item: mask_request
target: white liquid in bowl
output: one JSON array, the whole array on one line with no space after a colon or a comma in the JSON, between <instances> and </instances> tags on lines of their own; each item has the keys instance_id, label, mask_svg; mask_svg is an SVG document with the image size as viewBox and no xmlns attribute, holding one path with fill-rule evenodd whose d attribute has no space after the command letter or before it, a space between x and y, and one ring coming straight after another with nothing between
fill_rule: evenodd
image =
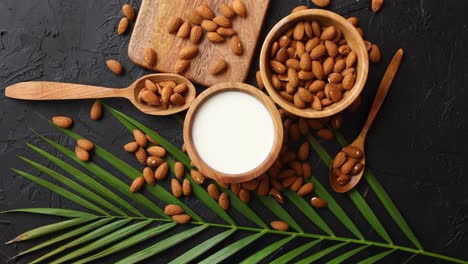
<instances>
[{"instance_id":1,"label":"white liquid in bowl","mask_svg":"<svg viewBox=\"0 0 468 264\"><path fill-rule=\"evenodd\" d=\"M192 138L194 146L198 154L203 161L212 168L220 172L228 174L238 174L247 172L252 170L264 162L273 146L274 138L274 126L272 117L265 106L255 97L243 92L235 91L228 91L219 93L208 98L200 106L194 117L192 128Z\"/></svg>"}]
</instances>

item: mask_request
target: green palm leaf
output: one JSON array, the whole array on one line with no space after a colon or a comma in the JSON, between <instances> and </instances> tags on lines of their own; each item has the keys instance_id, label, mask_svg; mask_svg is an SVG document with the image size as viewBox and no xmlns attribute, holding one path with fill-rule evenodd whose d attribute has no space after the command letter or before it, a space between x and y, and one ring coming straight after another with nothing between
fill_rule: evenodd
<instances>
[{"instance_id":1,"label":"green palm leaf","mask_svg":"<svg viewBox=\"0 0 468 264\"><path fill-rule=\"evenodd\" d=\"M391 249L375 255L368 258L359 262L358 264L372 264L377 262L395 251L397 250L395 249Z\"/></svg>"},{"instance_id":2,"label":"green palm leaf","mask_svg":"<svg viewBox=\"0 0 468 264\"><path fill-rule=\"evenodd\" d=\"M258 196L259 199L264 206L268 208L278 217L289 225L290 227L295 229L296 231L303 232L302 228L298 225L296 221L290 216L288 212L279 205L273 197L269 196Z\"/></svg>"},{"instance_id":3,"label":"green palm leaf","mask_svg":"<svg viewBox=\"0 0 468 264\"><path fill-rule=\"evenodd\" d=\"M305 264L312 263L317 260L329 254L342 247L346 245L348 243L344 242L346 243L341 243L327 248L313 254L295 263L298 264Z\"/></svg>"},{"instance_id":4,"label":"green palm leaf","mask_svg":"<svg viewBox=\"0 0 468 264\"><path fill-rule=\"evenodd\" d=\"M180 256L170 262L169 264L182 264L189 263L202 254L218 244L219 243L231 235L237 230L235 229L230 229L228 230L223 232L213 237L194 247Z\"/></svg>"},{"instance_id":5,"label":"green palm leaf","mask_svg":"<svg viewBox=\"0 0 468 264\"><path fill-rule=\"evenodd\" d=\"M365 245L349 251L327 262L327 264L338 264L342 263L354 255L358 253L368 247L369 247L369 245Z\"/></svg>"},{"instance_id":6,"label":"green palm leaf","mask_svg":"<svg viewBox=\"0 0 468 264\"><path fill-rule=\"evenodd\" d=\"M288 263L301 254L307 250L313 247L322 241L318 239L313 241L312 241L294 249L283 255L270 262L270 264L275 264Z\"/></svg>"},{"instance_id":7,"label":"green palm leaf","mask_svg":"<svg viewBox=\"0 0 468 264\"><path fill-rule=\"evenodd\" d=\"M260 262L262 260L289 242L296 237L292 235L276 242L270 245L250 256L242 261L241 264L251 264Z\"/></svg>"},{"instance_id":8,"label":"green palm leaf","mask_svg":"<svg viewBox=\"0 0 468 264\"><path fill-rule=\"evenodd\" d=\"M120 251L137 244L151 238L168 230L174 227L177 224L174 222L172 222L155 227L139 233L128 238L96 254L75 262L77 264L87 263L101 258Z\"/></svg>"},{"instance_id":9,"label":"green palm leaf","mask_svg":"<svg viewBox=\"0 0 468 264\"><path fill-rule=\"evenodd\" d=\"M152 220L145 220L131 225L111 233L97 240L93 241L93 242L66 255L50 263L52 264L57 264L67 262L80 256L106 246L114 242L140 230L152 222Z\"/></svg>"},{"instance_id":10,"label":"green palm leaf","mask_svg":"<svg viewBox=\"0 0 468 264\"><path fill-rule=\"evenodd\" d=\"M173 246L178 244L187 239L197 234L207 228L207 226L203 225L198 227L192 228L172 236L157 243L147 248L129 256L117 262L116 264L129 264L136 263L143 260L155 255Z\"/></svg>"},{"instance_id":11,"label":"green palm leaf","mask_svg":"<svg viewBox=\"0 0 468 264\"><path fill-rule=\"evenodd\" d=\"M95 215L79 211L67 209L57 208L21 208L23 209L18 209L1 212L2 213L23 212L27 213L42 214L49 215L66 217L71 218L79 217L86 218L91 218L96 217Z\"/></svg>"}]
</instances>

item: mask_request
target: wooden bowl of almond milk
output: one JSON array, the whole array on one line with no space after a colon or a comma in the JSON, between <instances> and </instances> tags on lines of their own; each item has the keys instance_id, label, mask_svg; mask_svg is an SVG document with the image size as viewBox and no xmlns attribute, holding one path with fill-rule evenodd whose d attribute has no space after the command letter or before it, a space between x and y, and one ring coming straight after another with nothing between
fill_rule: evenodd
<instances>
[{"instance_id":1,"label":"wooden bowl of almond milk","mask_svg":"<svg viewBox=\"0 0 468 264\"><path fill-rule=\"evenodd\" d=\"M236 183L248 181L262 175L273 163L277 159L283 140L283 129L280 115L274 103L262 92L256 88L247 84L234 82L228 82L215 85L207 89L197 97L190 107L185 118L183 135L187 151L195 167L204 175L220 182L231 183Z\"/></svg>"}]
</instances>

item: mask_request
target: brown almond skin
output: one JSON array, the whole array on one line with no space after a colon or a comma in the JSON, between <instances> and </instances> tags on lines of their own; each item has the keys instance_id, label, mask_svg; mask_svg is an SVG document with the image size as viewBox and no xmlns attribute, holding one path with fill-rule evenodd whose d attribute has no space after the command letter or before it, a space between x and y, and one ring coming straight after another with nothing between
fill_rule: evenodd
<instances>
[{"instance_id":1,"label":"brown almond skin","mask_svg":"<svg viewBox=\"0 0 468 264\"><path fill-rule=\"evenodd\" d=\"M145 134L140 130L138 129L134 129L133 131L133 135L135 140L141 147L145 147L147 145L148 141Z\"/></svg>"},{"instance_id":2,"label":"brown almond skin","mask_svg":"<svg viewBox=\"0 0 468 264\"><path fill-rule=\"evenodd\" d=\"M192 44L199 44L202 38L203 34L203 28L199 26L193 26L191 29L189 38Z\"/></svg>"},{"instance_id":3,"label":"brown almond skin","mask_svg":"<svg viewBox=\"0 0 468 264\"><path fill-rule=\"evenodd\" d=\"M378 46L374 44L372 44L371 47L371 49L369 53L369 59L372 63L376 63L380 62L380 61L382 57L381 52Z\"/></svg>"},{"instance_id":4,"label":"brown almond skin","mask_svg":"<svg viewBox=\"0 0 468 264\"><path fill-rule=\"evenodd\" d=\"M346 161L341 167L342 168L340 168L343 174L349 174L354 166L355 165L355 161L352 159L350 159Z\"/></svg>"},{"instance_id":5,"label":"brown almond skin","mask_svg":"<svg viewBox=\"0 0 468 264\"><path fill-rule=\"evenodd\" d=\"M189 196L191 193L191 184L189 180L187 179L185 179L183 180L182 189L184 196Z\"/></svg>"},{"instance_id":6,"label":"brown almond skin","mask_svg":"<svg viewBox=\"0 0 468 264\"><path fill-rule=\"evenodd\" d=\"M270 226L275 230L281 231L285 231L289 230L289 226L286 222L280 221L274 221L270 223Z\"/></svg>"},{"instance_id":7,"label":"brown almond skin","mask_svg":"<svg viewBox=\"0 0 468 264\"><path fill-rule=\"evenodd\" d=\"M303 178L306 179L310 178L312 175L312 166L307 162L303 162L305 163L302 163L303 174Z\"/></svg>"},{"instance_id":8,"label":"brown almond skin","mask_svg":"<svg viewBox=\"0 0 468 264\"><path fill-rule=\"evenodd\" d=\"M231 50L234 54L239 56L243 55L244 50L243 45L238 36L236 35L235 35L231 38L230 42L230 46Z\"/></svg>"},{"instance_id":9,"label":"brown almond skin","mask_svg":"<svg viewBox=\"0 0 468 264\"><path fill-rule=\"evenodd\" d=\"M219 10L223 16L228 17L226 18L231 18L235 16L237 14L234 11L229 5L225 3L221 3Z\"/></svg>"},{"instance_id":10,"label":"brown almond skin","mask_svg":"<svg viewBox=\"0 0 468 264\"><path fill-rule=\"evenodd\" d=\"M111 59L106 61L106 64L109 70L111 70L114 74L118 75L122 74L123 70L123 68L121 64L116 60Z\"/></svg>"},{"instance_id":11,"label":"brown almond skin","mask_svg":"<svg viewBox=\"0 0 468 264\"><path fill-rule=\"evenodd\" d=\"M271 65L272 70L279 74L284 74L286 72L287 68L280 62L275 60L271 60L270 63L270 67Z\"/></svg>"},{"instance_id":12,"label":"brown almond skin","mask_svg":"<svg viewBox=\"0 0 468 264\"><path fill-rule=\"evenodd\" d=\"M203 18L211 20L213 19L215 15L213 11L209 6L205 4L201 4L197 9L198 12Z\"/></svg>"},{"instance_id":13,"label":"brown almond skin","mask_svg":"<svg viewBox=\"0 0 468 264\"><path fill-rule=\"evenodd\" d=\"M279 204L284 204L284 198L282 194L275 188L271 188L269 192L269 195L273 197Z\"/></svg>"},{"instance_id":14,"label":"brown almond skin","mask_svg":"<svg viewBox=\"0 0 468 264\"><path fill-rule=\"evenodd\" d=\"M117 35L122 35L127 31L129 24L129 19L125 17L123 17L120 21L117 28Z\"/></svg>"},{"instance_id":15,"label":"brown almond skin","mask_svg":"<svg viewBox=\"0 0 468 264\"><path fill-rule=\"evenodd\" d=\"M163 147L157 146L152 146L148 148L147 147L147 151L151 156L155 156L161 158L165 156L166 155L166 151Z\"/></svg>"},{"instance_id":16,"label":"brown almond skin","mask_svg":"<svg viewBox=\"0 0 468 264\"><path fill-rule=\"evenodd\" d=\"M293 97L293 102L296 107L302 109L304 109L306 106L305 102L301 100L301 99L298 93L295 93Z\"/></svg>"},{"instance_id":17,"label":"brown almond skin","mask_svg":"<svg viewBox=\"0 0 468 264\"><path fill-rule=\"evenodd\" d=\"M221 27L229 28L232 27L232 23L230 19L224 16L218 16L214 18L213 21L219 25Z\"/></svg>"},{"instance_id":18,"label":"brown almond skin","mask_svg":"<svg viewBox=\"0 0 468 264\"><path fill-rule=\"evenodd\" d=\"M314 187L313 183L309 183L311 182L307 183L306 183L302 186L300 188L297 192L298 195L300 196L304 196L312 192L314 188Z\"/></svg>"},{"instance_id":19,"label":"brown almond skin","mask_svg":"<svg viewBox=\"0 0 468 264\"><path fill-rule=\"evenodd\" d=\"M236 31L234 29L230 28L218 27L216 30L217 33L224 37L230 37L236 34Z\"/></svg>"},{"instance_id":20,"label":"brown almond skin","mask_svg":"<svg viewBox=\"0 0 468 264\"><path fill-rule=\"evenodd\" d=\"M238 195L240 191L241 187L239 183L231 183L230 185L230 189L234 194Z\"/></svg>"},{"instance_id":21,"label":"brown almond skin","mask_svg":"<svg viewBox=\"0 0 468 264\"><path fill-rule=\"evenodd\" d=\"M99 102L101 101L96 100L93 104L90 111L90 118L95 121L99 120L102 118L103 112L103 108L101 103Z\"/></svg>"},{"instance_id":22,"label":"brown almond skin","mask_svg":"<svg viewBox=\"0 0 468 264\"><path fill-rule=\"evenodd\" d=\"M145 182L145 180L142 176L138 176L140 177L135 178L132 183L130 187L130 191L133 193L139 192L144 186Z\"/></svg>"},{"instance_id":23,"label":"brown almond skin","mask_svg":"<svg viewBox=\"0 0 468 264\"><path fill-rule=\"evenodd\" d=\"M183 176L184 178L185 171L185 167L182 162L178 161L174 164L174 173L177 178L177 179L182 180Z\"/></svg>"},{"instance_id":24,"label":"brown almond skin","mask_svg":"<svg viewBox=\"0 0 468 264\"><path fill-rule=\"evenodd\" d=\"M59 127L64 128L68 128L72 126L73 122L74 121L70 118L65 116L55 116L53 117L52 118L52 122Z\"/></svg>"},{"instance_id":25,"label":"brown almond skin","mask_svg":"<svg viewBox=\"0 0 468 264\"><path fill-rule=\"evenodd\" d=\"M242 188L246 189L247 190L252 191L256 190L259 184L259 183L258 179L252 179L252 180L245 182L241 183Z\"/></svg>"},{"instance_id":26,"label":"brown almond skin","mask_svg":"<svg viewBox=\"0 0 468 264\"><path fill-rule=\"evenodd\" d=\"M91 151L94 147L94 144L90 141L86 139L78 139L77 141L77 145L82 149L87 151Z\"/></svg>"},{"instance_id":27,"label":"brown almond skin","mask_svg":"<svg viewBox=\"0 0 468 264\"><path fill-rule=\"evenodd\" d=\"M229 208L229 198L228 194L223 192L223 193L219 196L218 203L226 212Z\"/></svg>"},{"instance_id":28,"label":"brown almond skin","mask_svg":"<svg viewBox=\"0 0 468 264\"><path fill-rule=\"evenodd\" d=\"M147 183L151 185L155 185L156 182L155 181L154 174L151 168L149 167L145 167L143 170L143 176L146 182Z\"/></svg>"},{"instance_id":29,"label":"brown almond skin","mask_svg":"<svg viewBox=\"0 0 468 264\"><path fill-rule=\"evenodd\" d=\"M310 202L313 207L318 208L324 208L328 206L328 205L327 201L322 198L318 197L314 197L312 198L311 198Z\"/></svg>"},{"instance_id":30,"label":"brown almond skin","mask_svg":"<svg viewBox=\"0 0 468 264\"><path fill-rule=\"evenodd\" d=\"M161 158L153 156L149 156L146 161L146 165L152 167L157 167L164 163L164 160Z\"/></svg>"},{"instance_id":31,"label":"brown almond skin","mask_svg":"<svg viewBox=\"0 0 468 264\"><path fill-rule=\"evenodd\" d=\"M355 81L355 75L353 74L348 74L344 76L342 83L342 87L346 90L350 90L354 87Z\"/></svg>"},{"instance_id":32,"label":"brown almond skin","mask_svg":"<svg viewBox=\"0 0 468 264\"><path fill-rule=\"evenodd\" d=\"M250 192L247 190L242 188L241 190L240 188L238 195L241 201L247 204L248 202L249 204L250 198Z\"/></svg>"},{"instance_id":33,"label":"brown almond skin","mask_svg":"<svg viewBox=\"0 0 468 264\"><path fill-rule=\"evenodd\" d=\"M384 3L384 0L372 0L371 4L371 8L374 14L375 13L376 13L381 10L382 7Z\"/></svg>"},{"instance_id":34,"label":"brown almond skin","mask_svg":"<svg viewBox=\"0 0 468 264\"><path fill-rule=\"evenodd\" d=\"M358 162L353 166L353 167L350 173L350 174L354 176L355 175L359 174L364 168L364 165L362 163Z\"/></svg>"},{"instance_id":35,"label":"brown almond skin","mask_svg":"<svg viewBox=\"0 0 468 264\"><path fill-rule=\"evenodd\" d=\"M218 24L211 20L203 20L201 24L201 27L207 31L209 32L213 32L216 31L219 26Z\"/></svg>"},{"instance_id":36,"label":"brown almond skin","mask_svg":"<svg viewBox=\"0 0 468 264\"><path fill-rule=\"evenodd\" d=\"M135 18L136 17L134 9L130 4L124 4L122 7L122 11L125 17L128 19L133 21Z\"/></svg>"},{"instance_id":37,"label":"brown almond skin","mask_svg":"<svg viewBox=\"0 0 468 264\"><path fill-rule=\"evenodd\" d=\"M75 153L78 159L82 161L88 161L89 159L89 155L88 151L87 151L83 149L78 146L76 146L75 149Z\"/></svg>"},{"instance_id":38,"label":"brown almond skin","mask_svg":"<svg viewBox=\"0 0 468 264\"><path fill-rule=\"evenodd\" d=\"M191 176L195 182L196 183L200 185L204 183L205 181L205 177L199 172L195 170L191 170L190 175L191 173Z\"/></svg>"},{"instance_id":39,"label":"brown almond skin","mask_svg":"<svg viewBox=\"0 0 468 264\"><path fill-rule=\"evenodd\" d=\"M283 188L289 188L295 181L297 177L293 176L292 177L286 178L281 181L281 184Z\"/></svg>"},{"instance_id":40,"label":"brown almond skin","mask_svg":"<svg viewBox=\"0 0 468 264\"><path fill-rule=\"evenodd\" d=\"M357 59L357 54L353 51L351 51L346 58L346 68L350 68L355 66Z\"/></svg>"},{"instance_id":41,"label":"brown almond skin","mask_svg":"<svg viewBox=\"0 0 468 264\"><path fill-rule=\"evenodd\" d=\"M183 94L184 93L187 91L187 85L186 83L182 83L177 85L173 88L173 93Z\"/></svg>"},{"instance_id":42,"label":"brown almond skin","mask_svg":"<svg viewBox=\"0 0 468 264\"><path fill-rule=\"evenodd\" d=\"M177 33L177 36L184 39L189 37L191 29L191 26L189 22L184 22L180 27Z\"/></svg>"},{"instance_id":43,"label":"brown almond skin","mask_svg":"<svg viewBox=\"0 0 468 264\"><path fill-rule=\"evenodd\" d=\"M312 3L317 6L323 8L327 7L330 3L330 0L312 0Z\"/></svg>"},{"instance_id":44,"label":"brown almond skin","mask_svg":"<svg viewBox=\"0 0 468 264\"><path fill-rule=\"evenodd\" d=\"M170 100L171 104L176 105L184 105L185 103L185 98L181 95L177 93L170 95Z\"/></svg>"},{"instance_id":45,"label":"brown almond skin","mask_svg":"<svg viewBox=\"0 0 468 264\"><path fill-rule=\"evenodd\" d=\"M169 169L168 166L167 162L162 162L157 168L155 171L154 176L155 179L159 181L161 181L165 179L167 177Z\"/></svg>"},{"instance_id":46,"label":"brown almond skin","mask_svg":"<svg viewBox=\"0 0 468 264\"><path fill-rule=\"evenodd\" d=\"M317 60L324 56L326 53L326 47L323 45L321 44L317 46L310 52L311 59L313 60Z\"/></svg>"},{"instance_id":47,"label":"brown almond skin","mask_svg":"<svg viewBox=\"0 0 468 264\"><path fill-rule=\"evenodd\" d=\"M173 195L177 198L181 197L183 193L182 191L182 187L180 183L177 179L172 178L171 181L171 188Z\"/></svg>"},{"instance_id":48,"label":"brown almond skin","mask_svg":"<svg viewBox=\"0 0 468 264\"><path fill-rule=\"evenodd\" d=\"M191 218L188 214L178 214L180 215L176 215L172 216L172 220L177 223L180 224L186 224L190 222Z\"/></svg>"},{"instance_id":49,"label":"brown almond skin","mask_svg":"<svg viewBox=\"0 0 468 264\"><path fill-rule=\"evenodd\" d=\"M224 42L225 38L216 32L208 32L207 35L207 39L211 42L215 43L219 43Z\"/></svg>"},{"instance_id":50,"label":"brown almond skin","mask_svg":"<svg viewBox=\"0 0 468 264\"><path fill-rule=\"evenodd\" d=\"M347 158L346 153L345 153L341 151L335 156L332 167L336 169L337 168L339 168L346 162Z\"/></svg>"},{"instance_id":51,"label":"brown almond skin","mask_svg":"<svg viewBox=\"0 0 468 264\"><path fill-rule=\"evenodd\" d=\"M333 26L329 26L323 31L320 37L320 39L325 41L326 40L333 40L335 37L337 33L337 31L335 27Z\"/></svg>"},{"instance_id":52,"label":"brown almond skin","mask_svg":"<svg viewBox=\"0 0 468 264\"><path fill-rule=\"evenodd\" d=\"M124 150L128 152L133 153L137 151L140 146L137 142L130 142L124 145Z\"/></svg>"},{"instance_id":53,"label":"brown almond skin","mask_svg":"<svg viewBox=\"0 0 468 264\"><path fill-rule=\"evenodd\" d=\"M349 22L355 27L358 27L359 25L359 21L357 17L350 17L347 19L348 21Z\"/></svg>"},{"instance_id":54,"label":"brown almond skin","mask_svg":"<svg viewBox=\"0 0 468 264\"><path fill-rule=\"evenodd\" d=\"M208 193L213 199L218 200L220 196L220 193L218 189L215 184L214 186L214 184L212 184L212 183L207 186L207 191Z\"/></svg>"},{"instance_id":55,"label":"brown almond skin","mask_svg":"<svg viewBox=\"0 0 468 264\"><path fill-rule=\"evenodd\" d=\"M157 59L157 55L155 51L151 48L145 48L143 58L144 58L144 62L146 66L151 67L156 64Z\"/></svg>"},{"instance_id":56,"label":"brown almond skin","mask_svg":"<svg viewBox=\"0 0 468 264\"><path fill-rule=\"evenodd\" d=\"M144 89L141 93L141 97L142 101L143 101L147 104L153 106L159 105L160 103L158 96L153 92L147 89Z\"/></svg>"},{"instance_id":57,"label":"brown almond skin","mask_svg":"<svg viewBox=\"0 0 468 264\"><path fill-rule=\"evenodd\" d=\"M338 184L343 185L344 185L348 184L351 178L350 176L346 175L339 175L337 179Z\"/></svg>"},{"instance_id":58,"label":"brown almond skin","mask_svg":"<svg viewBox=\"0 0 468 264\"><path fill-rule=\"evenodd\" d=\"M169 22L167 26L167 29L168 33L173 34L177 32L182 24L183 24L183 20L179 17L175 16Z\"/></svg>"},{"instance_id":59,"label":"brown almond skin","mask_svg":"<svg viewBox=\"0 0 468 264\"><path fill-rule=\"evenodd\" d=\"M297 192L299 190L303 183L303 178L301 177L296 177L295 181L294 181L290 187L290 190L294 192Z\"/></svg>"},{"instance_id":60,"label":"brown almond skin","mask_svg":"<svg viewBox=\"0 0 468 264\"><path fill-rule=\"evenodd\" d=\"M261 76L261 72L259 71L257 71L256 74L256 79L259 89L263 90L264 88L264 84L263 80Z\"/></svg>"},{"instance_id":61,"label":"brown almond skin","mask_svg":"<svg viewBox=\"0 0 468 264\"><path fill-rule=\"evenodd\" d=\"M304 161L308 160L309 156L310 148L310 146L308 142L304 142L299 148L297 156L299 160Z\"/></svg>"},{"instance_id":62,"label":"brown almond skin","mask_svg":"<svg viewBox=\"0 0 468 264\"><path fill-rule=\"evenodd\" d=\"M328 129L321 129L317 131L317 135L321 138L325 140L330 140L334 139L334 134Z\"/></svg>"},{"instance_id":63,"label":"brown almond skin","mask_svg":"<svg viewBox=\"0 0 468 264\"><path fill-rule=\"evenodd\" d=\"M354 146L350 145L349 145L345 147L341 150L349 156L356 159L362 159L363 157L363 151L358 148Z\"/></svg>"},{"instance_id":64,"label":"brown almond skin","mask_svg":"<svg viewBox=\"0 0 468 264\"><path fill-rule=\"evenodd\" d=\"M154 93L159 93L158 88L155 83L154 84L151 80L147 79L145 81L145 88L149 90Z\"/></svg>"},{"instance_id":65,"label":"brown almond skin","mask_svg":"<svg viewBox=\"0 0 468 264\"><path fill-rule=\"evenodd\" d=\"M190 61L188 60L177 60L174 65L174 69L173 69L175 73L182 73L186 71L190 65Z\"/></svg>"},{"instance_id":66,"label":"brown almond skin","mask_svg":"<svg viewBox=\"0 0 468 264\"><path fill-rule=\"evenodd\" d=\"M203 20L203 17L199 14L197 10L193 9L190 9L186 12L186 16L187 18L191 23L196 25L200 25Z\"/></svg>"},{"instance_id":67,"label":"brown almond skin","mask_svg":"<svg viewBox=\"0 0 468 264\"><path fill-rule=\"evenodd\" d=\"M217 75L221 73L226 69L228 64L227 63L224 59L219 59L215 61L210 65L209 70L210 74L215 75Z\"/></svg>"},{"instance_id":68,"label":"brown almond skin","mask_svg":"<svg viewBox=\"0 0 468 264\"><path fill-rule=\"evenodd\" d=\"M246 9L245 5L242 0L234 0L232 3L232 8L235 13L239 16L241 17L245 17L247 12Z\"/></svg>"},{"instance_id":69,"label":"brown almond skin","mask_svg":"<svg viewBox=\"0 0 468 264\"><path fill-rule=\"evenodd\" d=\"M301 40L303 37L305 33L304 24L303 22L298 22L295 26L293 32L293 39L296 40Z\"/></svg>"},{"instance_id":70,"label":"brown almond skin","mask_svg":"<svg viewBox=\"0 0 468 264\"><path fill-rule=\"evenodd\" d=\"M170 216L179 215L183 213L184 213L184 209L178 205L173 204L169 204L165 206L164 211L165 214Z\"/></svg>"},{"instance_id":71,"label":"brown almond skin","mask_svg":"<svg viewBox=\"0 0 468 264\"><path fill-rule=\"evenodd\" d=\"M270 183L269 178L265 176L260 181L260 183L257 189L257 194L260 196L264 196L268 195L268 194L270 187Z\"/></svg>"},{"instance_id":72,"label":"brown almond skin","mask_svg":"<svg viewBox=\"0 0 468 264\"><path fill-rule=\"evenodd\" d=\"M322 80L324 78L324 74L323 65L318 61L314 60L313 62L312 60L312 71L314 75L317 79Z\"/></svg>"},{"instance_id":73,"label":"brown almond skin","mask_svg":"<svg viewBox=\"0 0 468 264\"><path fill-rule=\"evenodd\" d=\"M188 60L194 58L198 53L198 47L194 45L189 45L187 46L182 48L179 52L179 59L186 60Z\"/></svg>"},{"instance_id":74,"label":"brown almond skin","mask_svg":"<svg viewBox=\"0 0 468 264\"><path fill-rule=\"evenodd\" d=\"M147 165L147 156L146 152L143 148L139 146L135 152L135 156L140 163L145 165L146 163Z\"/></svg>"},{"instance_id":75,"label":"brown almond skin","mask_svg":"<svg viewBox=\"0 0 468 264\"><path fill-rule=\"evenodd\" d=\"M334 58L334 57L338 56L339 52L338 50L338 46L333 42L328 40L325 41L325 46L328 54L329 56Z\"/></svg>"}]
</instances>

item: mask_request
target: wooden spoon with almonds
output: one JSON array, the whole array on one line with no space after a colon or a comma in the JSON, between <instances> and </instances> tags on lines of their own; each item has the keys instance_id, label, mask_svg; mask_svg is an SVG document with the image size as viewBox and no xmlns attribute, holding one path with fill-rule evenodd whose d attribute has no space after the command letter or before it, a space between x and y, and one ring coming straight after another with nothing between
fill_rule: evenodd
<instances>
[{"instance_id":1,"label":"wooden spoon with almonds","mask_svg":"<svg viewBox=\"0 0 468 264\"><path fill-rule=\"evenodd\" d=\"M61 100L84 99L108 98L115 97L121 97L126 98L142 112L151 115L170 115L187 109L196 97L196 90L193 84L187 79L182 76L175 74L150 74L140 78L126 88L107 88L88 85L39 81L23 82L12 85L5 89L5 96L11 98L27 100ZM185 83L188 88L184 95L185 99L185 103L178 105L170 105L166 110L157 106L152 106L141 102L138 98L140 92L145 86L145 80L150 80L155 83L167 81L173 81L177 84Z\"/></svg>"},{"instance_id":2,"label":"wooden spoon with almonds","mask_svg":"<svg viewBox=\"0 0 468 264\"><path fill-rule=\"evenodd\" d=\"M344 193L355 187L361 179L365 169L365 164L364 145L367 133L377 114L385 98L393 80L398 70L404 53L403 49L399 49L394 56L389 65L384 75L380 84L366 122L358 137L348 146L335 156L330 167L329 179L332 187L337 193ZM344 170L348 171L349 167L354 168L356 165L360 167L356 171L355 175L351 176L352 172L348 173L343 173ZM350 161L348 168L344 168L347 161Z\"/></svg>"}]
</instances>

